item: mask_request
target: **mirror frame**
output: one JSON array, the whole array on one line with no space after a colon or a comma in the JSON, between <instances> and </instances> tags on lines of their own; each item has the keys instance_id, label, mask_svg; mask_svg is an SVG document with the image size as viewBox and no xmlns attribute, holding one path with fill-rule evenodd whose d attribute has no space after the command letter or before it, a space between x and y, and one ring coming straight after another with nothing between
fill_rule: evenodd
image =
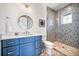
<instances>
[{"instance_id":1,"label":"mirror frame","mask_svg":"<svg viewBox=\"0 0 79 59\"><path fill-rule=\"evenodd\" d=\"M21 15L18 19L18 24L21 29L23 29L19 24L21 16L22 17L24 17L28 19L26 20L30 19L32 23L32 24L29 28L28 24L29 25L27 21L27 29L28 29L32 28L33 22L32 18L26 15Z\"/></svg>"}]
</instances>

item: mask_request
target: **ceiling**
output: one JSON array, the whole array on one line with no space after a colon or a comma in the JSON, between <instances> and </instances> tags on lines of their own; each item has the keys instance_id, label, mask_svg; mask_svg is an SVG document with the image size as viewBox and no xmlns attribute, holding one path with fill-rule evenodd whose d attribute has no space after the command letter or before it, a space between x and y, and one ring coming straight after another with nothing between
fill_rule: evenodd
<instances>
[{"instance_id":1,"label":"ceiling","mask_svg":"<svg viewBox=\"0 0 79 59\"><path fill-rule=\"evenodd\" d=\"M46 5L56 11L57 11L62 8L68 5L70 3L47 3Z\"/></svg>"}]
</instances>

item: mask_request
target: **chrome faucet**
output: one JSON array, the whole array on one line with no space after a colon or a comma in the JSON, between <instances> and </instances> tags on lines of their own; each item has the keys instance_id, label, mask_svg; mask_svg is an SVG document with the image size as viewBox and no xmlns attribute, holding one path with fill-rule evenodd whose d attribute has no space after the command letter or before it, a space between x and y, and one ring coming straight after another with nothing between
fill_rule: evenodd
<instances>
[{"instance_id":1,"label":"chrome faucet","mask_svg":"<svg viewBox=\"0 0 79 59\"><path fill-rule=\"evenodd\" d=\"M30 32L28 31L26 31L26 34L30 34Z\"/></svg>"}]
</instances>

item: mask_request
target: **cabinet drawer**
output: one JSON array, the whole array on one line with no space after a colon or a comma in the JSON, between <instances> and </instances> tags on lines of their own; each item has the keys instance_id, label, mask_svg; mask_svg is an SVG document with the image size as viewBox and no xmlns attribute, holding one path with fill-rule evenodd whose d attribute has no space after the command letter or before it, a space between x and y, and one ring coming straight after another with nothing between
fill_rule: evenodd
<instances>
[{"instance_id":1,"label":"cabinet drawer","mask_svg":"<svg viewBox=\"0 0 79 59\"><path fill-rule=\"evenodd\" d=\"M19 40L17 39L10 39L6 40L2 40L1 43L2 43L2 47L14 46L15 45L19 44Z\"/></svg>"},{"instance_id":2,"label":"cabinet drawer","mask_svg":"<svg viewBox=\"0 0 79 59\"><path fill-rule=\"evenodd\" d=\"M20 38L20 44L23 43L28 43L34 41L33 37L26 37L24 38Z\"/></svg>"},{"instance_id":3,"label":"cabinet drawer","mask_svg":"<svg viewBox=\"0 0 79 59\"><path fill-rule=\"evenodd\" d=\"M3 56L18 56L19 54L19 46L12 46L14 47L3 48L2 53Z\"/></svg>"},{"instance_id":4,"label":"cabinet drawer","mask_svg":"<svg viewBox=\"0 0 79 59\"><path fill-rule=\"evenodd\" d=\"M41 48L41 43L42 45L41 39L40 41L36 41L35 44L35 48Z\"/></svg>"},{"instance_id":5,"label":"cabinet drawer","mask_svg":"<svg viewBox=\"0 0 79 59\"><path fill-rule=\"evenodd\" d=\"M41 48L39 48L35 50L35 56L39 56L41 53Z\"/></svg>"}]
</instances>

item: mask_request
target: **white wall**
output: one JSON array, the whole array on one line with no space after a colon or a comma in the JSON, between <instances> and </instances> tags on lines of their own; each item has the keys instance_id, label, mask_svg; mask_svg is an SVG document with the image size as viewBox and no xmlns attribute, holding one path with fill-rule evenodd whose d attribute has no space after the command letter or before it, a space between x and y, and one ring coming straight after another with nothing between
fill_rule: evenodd
<instances>
[{"instance_id":1,"label":"white wall","mask_svg":"<svg viewBox=\"0 0 79 59\"><path fill-rule=\"evenodd\" d=\"M6 4L0 4L0 34L4 33L5 31L5 24L4 24L6 17ZM4 9L4 7L5 7L5 8Z\"/></svg>"},{"instance_id":2,"label":"white wall","mask_svg":"<svg viewBox=\"0 0 79 59\"><path fill-rule=\"evenodd\" d=\"M20 16L22 15L26 15L30 16L33 20L33 27L27 31L31 32L29 33L36 33L41 34L46 37L46 27L39 27L39 19L45 19L46 20L47 11L46 10L46 6L44 4L40 4L39 2L39 4L35 3L36 4L31 4L31 10L29 13L27 10L23 9L22 4L18 3L8 3L10 4L0 4L0 7L2 5L3 7L2 6L3 9L0 8L2 11L4 8L5 11L4 13L4 11L2 12L0 10L0 15L1 17L5 17L5 18L8 17L9 17L9 19L10 23L11 21L10 26L12 26L12 31L13 33L18 32L24 32L24 30L23 30L17 25L17 21ZM6 11L6 15L7 16L1 16L3 14L4 15L5 15L5 13ZM2 20L7 20L5 19L4 19L2 18ZM1 19L0 20L1 23ZM1 27L0 29L2 29ZM4 5L5 5L5 6L4 7ZM2 26L2 25L1 24L1 26ZM0 32L1 32L1 31L0 30Z\"/></svg>"}]
</instances>

